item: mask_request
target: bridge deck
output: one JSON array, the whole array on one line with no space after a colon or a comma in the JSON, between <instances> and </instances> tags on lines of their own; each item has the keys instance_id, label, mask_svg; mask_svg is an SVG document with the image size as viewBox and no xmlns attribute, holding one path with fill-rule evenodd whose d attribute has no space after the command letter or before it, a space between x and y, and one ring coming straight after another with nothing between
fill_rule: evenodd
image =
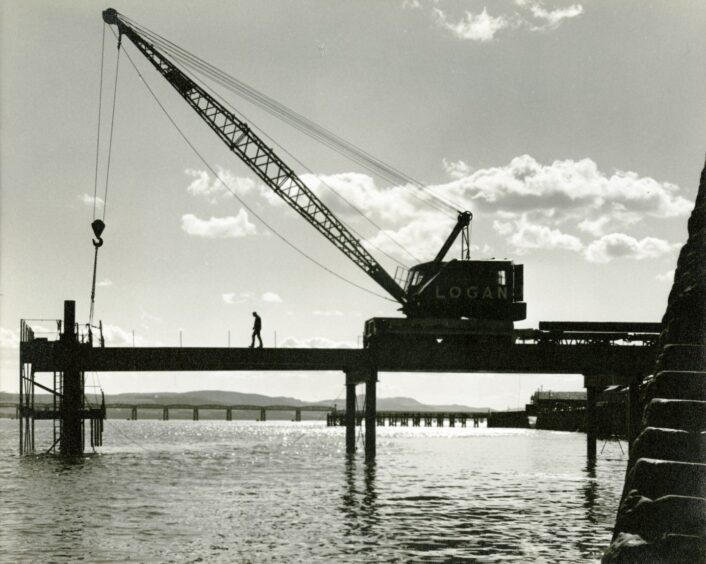
<instances>
[{"instance_id":1,"label":"bridge deck","mask_svg":"<svg viewBox=\"0 0 706 564\"><path fill-rule=\"evenodd\" d=\"M605 385L624 383L617 376L632 378L648 372L654 363L653 347L611 344L569 344L521 343L510 345L467 344L454 346L434 343L423 346L389 346L377 349L299 349L291 348L271 349L184 347L113 347L101 348L78 344L78 350L60 341L33 340L21 344L20 361L30 363L36 372L63 371L72 361L80 370L105 372L166 371L363 371L373 368L380 372L557 373L592 375L601 374L606 377Z\"/></svg>"}]
</instances>

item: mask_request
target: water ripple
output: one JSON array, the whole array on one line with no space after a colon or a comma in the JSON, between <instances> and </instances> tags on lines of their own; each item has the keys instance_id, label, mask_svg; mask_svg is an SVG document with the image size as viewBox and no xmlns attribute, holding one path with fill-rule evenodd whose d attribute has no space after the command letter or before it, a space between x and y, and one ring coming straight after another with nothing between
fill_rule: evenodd
<instances>
[{"instance_id":1,"label":"water ripple","mask_svg":"<svg viewBox=\"0 0 706 564\"><path fill-rule=\"evenodd\" d=\"M378 463L366 466L360 456L346 461L343 429L310 422L107 421L104 445L100 453L69 464L50 456L17 457L16 421L0 421L0 554L9 561L210 562L326 562L343 557L350 562L596 562L609 540L626 462L615 444L609 443L594 469L585 468L585 436L577 434L510 430L427 428L379 428ZM51 429L38 424L37 443L47 440Z\"/></svg>"}]
</instances>

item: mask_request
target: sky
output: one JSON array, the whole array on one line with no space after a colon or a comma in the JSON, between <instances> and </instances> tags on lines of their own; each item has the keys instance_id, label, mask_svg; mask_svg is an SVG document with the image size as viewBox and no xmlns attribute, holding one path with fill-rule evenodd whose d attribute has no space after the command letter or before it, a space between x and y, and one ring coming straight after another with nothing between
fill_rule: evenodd
<instances>
[{"instance_id":1,"label":"sky","mask_svg":"<svg viewBox=\"0 0 706 564\"><path fill-rule=\"evenodd\" d=\"M401 315L377 285L282 202L231 154L127 41L118 67L115 37L102 25L101 10L111 7L358 146L472 213L473 258L507 258L524 265L528 318L517 327L536 327L539 320L660 321L706 152L706 77L704 72L706 7L701 1L604 2L551 0L331 2L160 1L64 2L4 0L0 10L0 391L17 391L19 319L60 319L64 299L76 299L78 320L88 321L93 255L91 224L95 208L107 225L99 258L95 318L102 320L109 346L194 346L227 346L248 346L254 310L262 315L264 346L357 347L366 318ZM433 258L455 222L425 203L421 194L373 174L230 93L227 98L348 226L357 231L381 264L393 275L398 261L408 266L416 263L400 246L422 261ZM379 396L409 396L428 403L457 403L501 409L523 405L535 389L581 390L582 378L576 375L381 374ZM151 374L88 374L87 381L109 393L222 389L316 400L343 397L342 373L203 373ZM147 90L124 54L131 55L151 89L209 166L189 147ZM106 170L116 68L118 76L109 175ZM101 56L105 44L100 134L98 128ZM340 276L340 279L295 251L294 246ZM36 322L38 328L53 329L52 322ZM363 213L357 214L333 190Z\"/></svg>"}]
</instances>

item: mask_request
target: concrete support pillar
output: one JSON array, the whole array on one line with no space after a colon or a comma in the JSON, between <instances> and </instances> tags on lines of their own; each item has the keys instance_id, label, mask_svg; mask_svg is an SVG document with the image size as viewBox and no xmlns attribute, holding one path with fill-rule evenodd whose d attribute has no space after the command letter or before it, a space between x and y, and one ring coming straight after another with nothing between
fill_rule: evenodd
<instances>
[{"instance_id":1,"label":"concrete support pillar","mask_svg":"<svg viewBox=\"0 0 706 564\"><path fill-rule=\"evenodd\" d=\"M198 408L194 408L193 411L193 421L199 421L199 412Z\"/></svg>"},{"instance_id":2,"label":"concrete support pillar","mask_svg":"<svg viewBox=\"0 0 706 564\"><path fill-rule=\"evenodd\" d=\"M232 410L231 408L227 408L226 413L226 421L232 421Z\"/></svg>"},{"instance_id":3,"label":"concrete support pillar","mask_svg":"<svg viewBox=\"0 0 706 564\"><path fill-rule=\"evenodd\" d=\"M365 422L365 454L366 460L370 461L374 460L376 453L376 396L377 370L371 369L366 380Z\"/></svg>"},{"instance_id":4,"label":"concrete support pillar","mask_svg":"<svg viewBox=\"0 0 706 564\"><path fill-rule=\"evenodd\" d=\"M266 420L266 410L265 408L261 408L260 413L260 420L261 422L265 422Z\"/></svg>"},{"instance_id":5,"label":"concrete support pillar","mask_svg":"<svg viewBox=\"0 0 706 564\"><path fill-rule=\"evenodd\" d=\"M162 419L165 421L168 421L169 419L169 409L168 407L164 407L163 410L163 415Z\"/></svg>"},{"instance_id":6,"label":"concrete support pillar","mask_svg":"<svg viewBox=\"0 0 706 564\"><path fill-rule=\"evenodd\" d=\"M640 431L641 425L641 408L639 396L639 379L635 379L630 384L628 390L627 413L627 426L628 448L628 453L632 448L633 444Z\"/></svg>"},{"instance_id":7,"label":"concrete support pillar","mask_svg":"<svg viewBox=\"0 0 706 564\"><path fill-rule=\"evenodd\" d=\"M355 453L356 413L356 383L353 374L346 373L346 445L346 452L349 456Z\"/></svg>"},{"instance_id":8,"label":"concrete support pillar","mask_svg":"<svg viewBox=\"0 0 706 564\"><path fill-rule=\"evenodd\" d=\"M60 450L61 454L70 456L81 455L83 451L83 432L81 414L81 410L83 403L83 395L82 376L78 364L78 339L75 329L75 301L67 300L64 304L64 325L61 340L68 357L67 367L63 374L62 425L60 444Z\"/></svg>"},{"instance_id":9,"label":"concrete support pillar","mask_svg":"<svg viewBox=\"0 0 706 564\"><path fill-rule=\"evenodd\" d=\"M301 422L301 409L296 409L295 412L295 421L297 422Z\"/></svg>"},{"instance_id":10,"label":"concrete support pillar","mask_svg":"<svg viewBox=\"0 0 706 564\"><path fill-rule=\"evenodd\" d=\"M587 442L587 458L589 462L595 462L596 458L597 439L596 412L596 401L599 389L591 386L587 388L586 428Z\"/></svg>"}]
</instances>

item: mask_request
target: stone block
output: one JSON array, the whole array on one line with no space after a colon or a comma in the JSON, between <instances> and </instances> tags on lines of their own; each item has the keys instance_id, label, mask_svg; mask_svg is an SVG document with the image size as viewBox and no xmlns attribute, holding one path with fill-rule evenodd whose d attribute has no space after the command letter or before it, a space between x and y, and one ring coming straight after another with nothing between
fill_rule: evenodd
<instances>
[{"instance_id":1,"label":"stone block","mask_svg":"<svg viewBox=\"0 0 706 564\"><path fill-rule=\"evenodd\" d=\"M640 458L636 462L626 477L626 491L636 490L640 495L651 499L655 499L670 495L693 497L703 497L706 490L706 464L683 462L666 461L654 459Z\"/></svg>"},{"instance_id":2,"label":"stone block","mask_svg":"<svg viewBox=\"0 0 706 564\"><path fill-rule=\"evenodd\" d=\"M665 371L706 371L706 346L690 344L681 345L677 344L670 344L665 346L659 360L660 370Z\"/></svg>"},{"instance_id":3,"label":"stone block","mask_svg":"<svg viewBox=\"0 0 706 564\"><path fill-rule=\"evenodd\" d=\"M706 536L706 499L699 497L691 497L671 495L652 500L638 495L633 491L625 499L621 505L616 524L616 530L640 535L645 540L654 541L668 534Z\"/></svg>"},{"instance_id":4,"label":"stone block","mask_svg":"<svg viewBox=\"0 0 706 564\"><path fill-rule=\"evenodd\" d=\"M679 430L648 427L643 430L636 440L630 451L631 462L643 458L650 458L674 461L706 463L706 432L690 432Z\"/></svg>"},{"instance_id":5,"label":"stone block","mask_svg":"<svg viewBox=\"0 0 706 564\"><path fill-rule=\"evenodd\" d=\"M630 564L640 562L642 563L652 561L650 560L654 555L654 547L639 535L621 532L613 541L605 553L601 561L604 564Z\"/></svg>"},{"instance_id":6,"label":"stone block","mask_svg":"<svg viewBox=\"0 0 706 564\"><path fill-rule=\"evenodd\" d=\"M669 535L652 543L648 543L638 535L627 533L619 533L602 558L602 564L701 564L706 562L706 541L701 537L686 535Z\"/></svg>"},{"instance_id":7,"label":"stone block","mask_svg":"<svg viewBox=\"0 0 706 564\"><path fill-rule=\"evenodd\" d=\"M647 393L649 398L680 399L706 401L706 371L664 371L657 374L653 381L649 386Z\"/></svg>"},{"instance_id":8,"label":"stone block","mask_svg":"<svg viewBox=\"0 0 706 564\"><path fill-rule=\"evenodd\" d=\"M643 427L651 427L683 430L693 432L706 431L706 401L662 399L652 399L646 408L643 420Z\"/></svg>"}]
</instances>

